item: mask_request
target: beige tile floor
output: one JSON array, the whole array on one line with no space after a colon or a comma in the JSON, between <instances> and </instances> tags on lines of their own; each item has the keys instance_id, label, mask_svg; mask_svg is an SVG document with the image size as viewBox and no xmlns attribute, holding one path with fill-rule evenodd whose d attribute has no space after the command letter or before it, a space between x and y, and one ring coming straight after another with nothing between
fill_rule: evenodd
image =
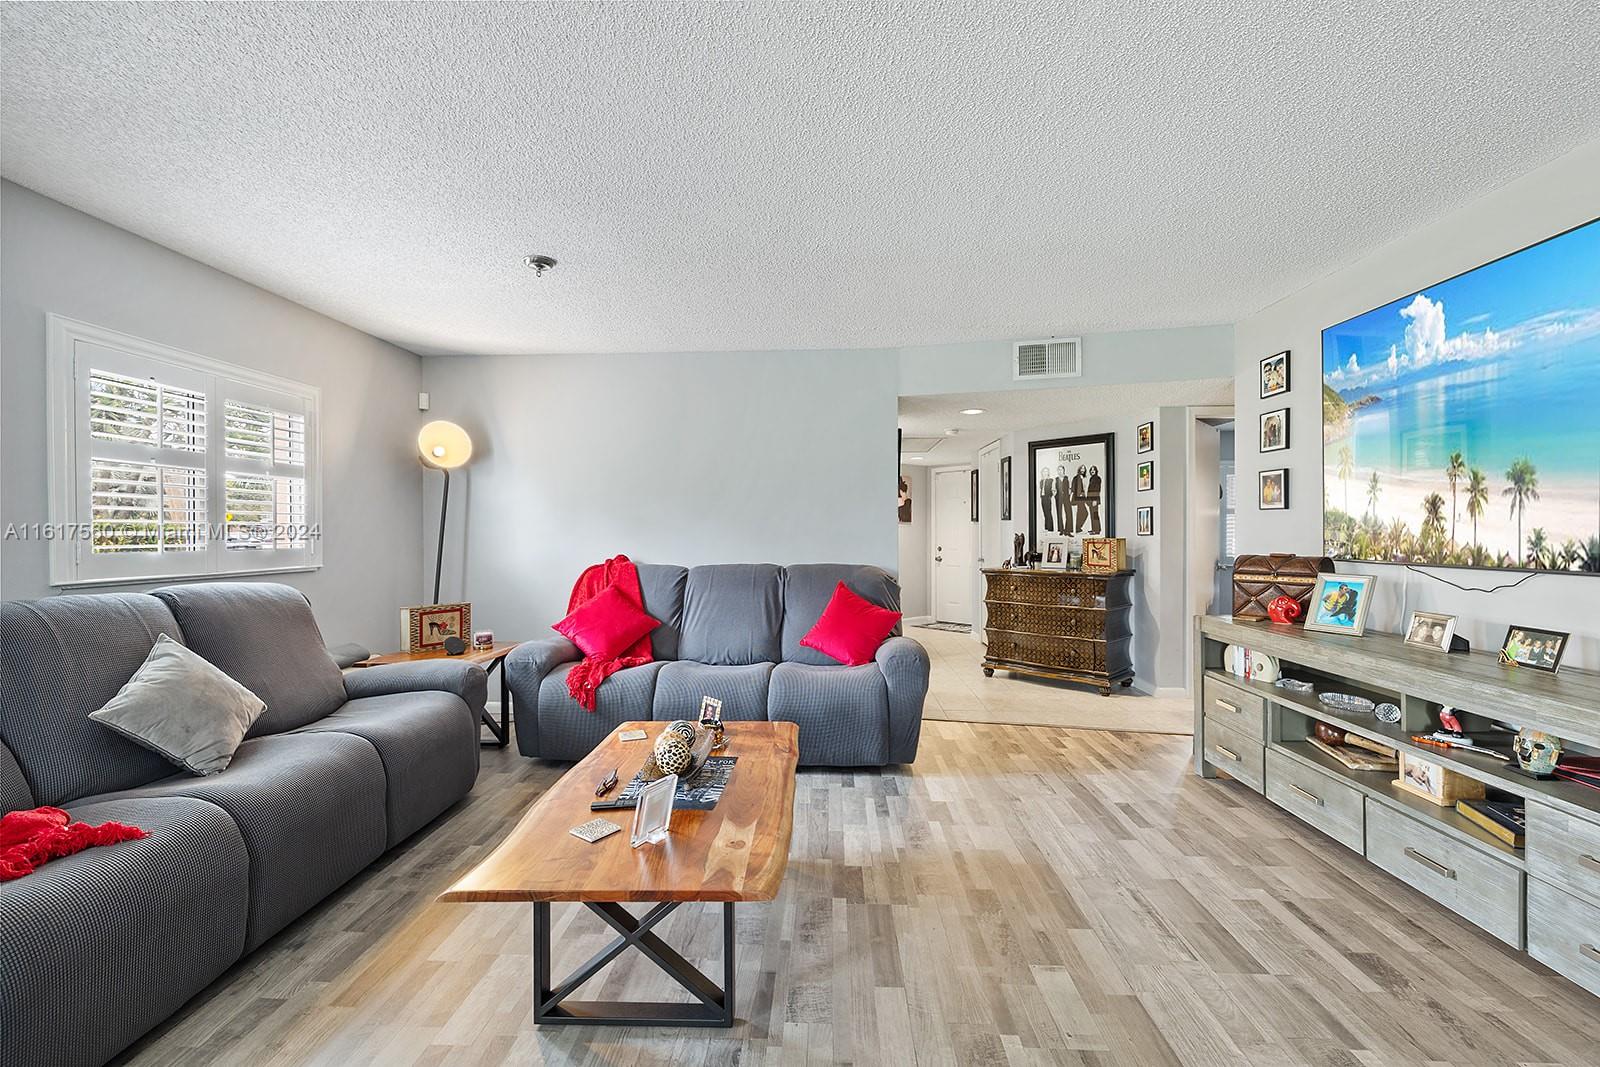
<instances>
[{"instance_id":1,"label":"beige tile floor","mask_svg":"<svg viewBox=\"0 0 1600 1067\"><path fill-rule=\"evenodd\" d=\"M1147 696L1131 689L1115 689L1111 697L1103 697L1092 687L997 672L993 678L985 677L981 669L984 646L970 635L912 627L906 633L924 645L931 658L930 690L924 709L924 719L1003 724L1179 734L1192 734L1193 705L1188 699Z\"/></svg>"}]
</instances>

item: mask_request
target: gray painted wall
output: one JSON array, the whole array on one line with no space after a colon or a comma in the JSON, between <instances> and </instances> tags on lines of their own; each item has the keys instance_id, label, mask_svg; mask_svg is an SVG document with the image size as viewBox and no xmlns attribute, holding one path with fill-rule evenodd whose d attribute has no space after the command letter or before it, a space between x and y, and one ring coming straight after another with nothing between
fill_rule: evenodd
<instances>
[{"instance_id":1,"label":"gray painted wall","mask_svg":"<svg viewBox=\"0 0 1600 1067\"><path fill-rule=\"evenodd\" d=\"M1184 380L1230 377L1233 373L1234 353L1233 327L1225 324L1183 328L1082 334L1083 374L1081 378L1016 381L1012 375L1013 340L899 348L901 395L919 395Z\"/></svg>"},{"instance_id":2,"label":"gray painted wall","mask_svg":"<svg viewBox=\"0 0 1600 1067\"><path fill-rule=\"evenodd\" d=\"M424 361L424 387L432 393L432 417L457 420L474 436L474 461L453 480L443 597L471 600L475 624L515 639L539 636L564 615L571 586L585 565L621 552L641 561L689 565L725 562L857 562L898 569L895 511L897 363L891 350L439 358ZM438 519L439 477L428 475L423 524L429 563Z\"/></svg>"},{"instance_id":3,"label":"gray painted wall","mask_svg":"<svg viewBox=\"0 0 1600 1067\"><path fill-rule=\"evenodd\" d=\"M1126 539L1129 564L1137 573L1134 583L1134 647L1135 686L1143 690L1182 690L1185 684L1184 527L1181 518L1188 465L1186 427L1188 408L1165 406L1017 431L1013 436L1013 531L1026 533L1031 512L1029 446L1033 441L1110 432L1114 434L1115 490L1115 535ZM1155 421L1155 452L1136 455L1135 431L1139 423ZM1136 492L1136 464L1149 458L1156 461L1154 490ZM1142 537L1135 534L1137 507L1154 506L1154 534Z\"/></svg>"},{"instance_id":4,"label":"gray painted wall","mask_svg":"<svg viewBox=\"0 0 1600 1067\"><path fill-rule=\"evenodd\" d=\"M1320 331L1326 327L1594 218L1600 207L1600 145L1600 140L1534 171L1419 230L1399 238L1235 325L1236 408L1241 432L1237 461L1240 481L1239 542L1241 552L1291 551L1305 554L1320 553L1323 477L1320 433ZM1459 616L1458 630L1478 648L1497 648L1510 622L1572 631L1564 664L1600 669L1600 577L1564 575L1537 575L1513 591L1463 592L1399 566L1354 563L1340 569L1372 572L1381 578L1368 626L1398 632L1408 610L1433 610ZM1257 382L1258 360L1284 348L1292 351L1291 449L1262 456L1252 437L1261 411L1283 400L1260 401ZM1261 513L1255 505L1257 471L1282 466L1290 468L1290 509ZM1428 571L1460 584L1484 590L1516 580L1520 574L1428 567Z\"/></svg>"},{"instance_id":5,"label":"gray painted wall","mask_svg":"<svg viewBox=\"0 0 1600 1067\"><path fill-rule=\"evenodd\" d=\"M931 612L929 587L931 510L929 468L925 466L902 466L899 473L910 481L912 496L912 520L910 524L899 523L897 517L899 574L901 589L902 612L908 619L929 616Z\"/></svg>"},{"instance_id":6,"label":"gray painted wall","mask_svg":"<svg viewBox=\"0 0 1600 1067\"><path fill-rule=\"evenodd\" d=\"M354 641L391 649L398 635L398 609L419 599L421 482L414 441L421 362L417 356L12 183L0 183L0 387L5 415L0 432L0 524L47 522L45 314L52 312L321 387L324 567L281 577L310 596L328 642ZM42 597L60 591L48 586L47 545L41 541L9 541L0 546L0 590L7 599Z\"/></svg>"}]
</instances>

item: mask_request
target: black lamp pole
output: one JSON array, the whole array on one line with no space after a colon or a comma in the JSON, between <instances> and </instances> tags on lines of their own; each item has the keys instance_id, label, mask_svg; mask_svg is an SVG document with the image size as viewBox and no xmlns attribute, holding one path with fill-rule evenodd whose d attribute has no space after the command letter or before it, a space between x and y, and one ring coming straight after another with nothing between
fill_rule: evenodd
<instances>
[{"instance_id":1,"label":"black lamp pole","mask_svg":"<svg viewBox=\"0 0 1600 1067\"><path fill-rule=\"evenodd\" d=\"M441 502L441 512L438 538L437 543L435 577L432 603L439 603L442 568L442 558L445 536L449 486L450 482L450 472L448 468L440 468L444 476L444 484Z\"/></svg>"}]
</instances>

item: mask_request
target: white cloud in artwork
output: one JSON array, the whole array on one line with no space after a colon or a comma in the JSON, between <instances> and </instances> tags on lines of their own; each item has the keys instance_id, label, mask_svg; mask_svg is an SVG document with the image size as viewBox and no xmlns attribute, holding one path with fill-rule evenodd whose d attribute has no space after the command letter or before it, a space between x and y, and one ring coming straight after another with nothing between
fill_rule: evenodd
<instances>
[{"instance_id":1,"label":"white cloud in artwork","mask_svg":"<svg viewBox=\"0 0 1600 1067\"><path fill-rule=\"evenodd\" d=\"M1425 367L1444 354L1446 342L1445 317L1443 303L1431 301L1424 294L1417 294L1410 304L1400 310L1400 316L1410 320L1403 333L1407 352L1414 364Z\"/></svg>"},{"instance_id":2,"label":"white cloud in artwork","mask_svg":"<svg viewBox=\"0 0 1600 1067\"><path fill-rule=\"evenodd\" d=\"M1354 376L1360 373L1361 369L1358 363L1356 354L1352 353L1349 358L1347 366L1349 374Z\"/></svg>"},{"instance_id":3,"label":"white cloud in artwork","mask_svg":"<svg viewBox=\"0 0 1600 1067\"><path fill-rule=\"evenodd\" d=\"M1398 350L1397 346L1392 344L1387 362L1387 366L1392 377L1397 373L1400 362L1398 356Z\"/></svg>"}]
</instances>

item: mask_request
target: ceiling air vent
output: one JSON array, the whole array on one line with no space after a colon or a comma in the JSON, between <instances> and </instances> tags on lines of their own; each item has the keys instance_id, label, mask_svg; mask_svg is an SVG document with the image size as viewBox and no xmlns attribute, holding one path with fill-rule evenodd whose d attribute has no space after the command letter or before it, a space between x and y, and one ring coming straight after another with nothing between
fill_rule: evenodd
<instances>
[{"instance_id":1,"label":"ceiling air vent","mask_svg":"<svg viewBox=\"0 0 1600 1067\"><path fill-rule=\"evenodd\" d=\"M1068 378L1081 377L1081 350L1079 338L1062 338L1045 340L1018 342L1014 343L1014 379Z\"/></svg>"}]
</instances>

